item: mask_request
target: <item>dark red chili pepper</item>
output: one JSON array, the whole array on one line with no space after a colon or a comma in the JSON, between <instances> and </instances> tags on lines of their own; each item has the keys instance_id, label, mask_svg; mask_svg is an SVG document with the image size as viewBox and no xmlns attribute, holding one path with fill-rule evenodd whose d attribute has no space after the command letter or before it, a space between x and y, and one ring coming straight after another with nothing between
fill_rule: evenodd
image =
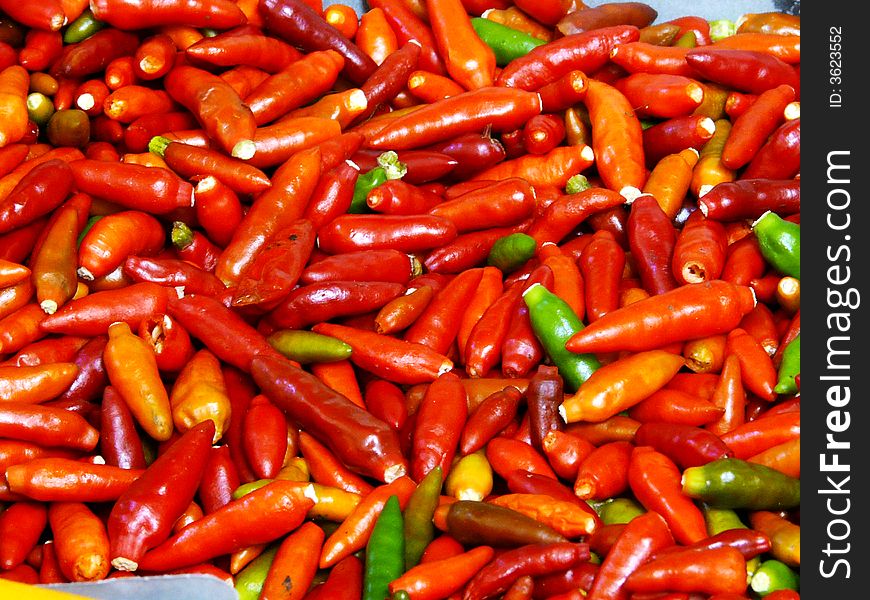
<instances>
[{"instance_id":1,"label":"dark red chili pepper","mask_svg":"<svg viewBox=\"0 0 870 600\"><path fill-rule=\"evenodd\" d=\"M115 28L105 28L78 43L66 45L60 57L53 65L50 72L53 76L73 79L85 77L103 71L110 62L116 58L133 54L139 45L138 35Z\"/></svg>"},{"instance_id":2,"label":"dark red chili pepper","mask_svg":"<svg viewBox=\"0 0 870 600\"><path fill-rule=\"evenodd\" d=\"M722 48L708 46L691 49L685 55L686 62L705 79L742 91L758 94L783 84L791 86L796 91L800 89L799 76L794 67L774 56L757 51Z\"/></svg>"},{"instance_id":3,"label":"dark red chili pepper","mask_svg":"<svg viewBox=\"0 0 870 600\"><path fill-rule=\"evenodd\" d=\"M99 397L108 381L102 359L102 354L108 338L104 335L98 335L90 339L81 347L72 361L79 367L78 374L65 392L58 397L57 401L87 402Z\"/></svg>"},{"instance_id":4,"label":"dark red chili pepper","mask_svg":"<svg viewBox=\"0 0 870 600\"><path fill-rule=\"evenodd\" d=\"M523 396L519 390L512 386L508 386L503 389L492 393L470 414L462 430L460 444L460 450L463 455L470 454L484 447L489 440L503 430L514 420Z\"/></svg>"},{"instance_id":5,"label":"dark red chili pepper","mask_svg":"<svg viewBox=\"0 0 870 600\"><path fill-rule=\"evenodd\" d=\"M800 172L800 118L787 120L777 128L755 155L741 175L742 179L790 179Z\"/></svg>"},{"instance_id":6,"label":"dark red chili pepper","mask_svg":"<svg viewBox=\"0 0 870 600\"><path fill-rule=\"evenodd\" d=\"M694 219L690 217L678 235L674 247L672 271L678 282L682 284L695 283L719 278L723 270L727 248L727 241L725 229L719 221L703 218Z\"/></svg>"},{"instance_id":7,"label":"dark red chili pepper","mask_svg":"<svg viewBox=\"0 0 870 600\"><path fill-rule=\"evenodd\" d=\"M582 10L569 10L556 24L556 29L565 35L616 25L631 25L641 28L646 27L652 23L658 15L657 11L649 5L641 2L616 2L612 3L606 3Z\"/></svg>"},{"instance_id":8,"label":"dark red chili pepper","mask_svg":"<svg viewBox=\"0 0 870 600\"><path fill-rule=\"evenodd\" d=\"M672 222L662 210L655 198L649 195L639 196L632 204L627 224L628 239L631 253L636 262L640 278L644 288L651 294L656 295L675 289L678 285L672 270L673 254L677 239L677 233L673 226Z\"/></svg>"},{"instance_id":9,"label":"dark red chili pepper","mask_svg":"<svg viewBox=\"0 0 870 600\"><path fill-rule=\"evenodd\" d=\"M252 375L264 393L284 411L290 419L330 448L349 467L363 474L388 483L407 473L407 463L399 450L398 437L395 430L324 385L314 376L306 373L284 360L256 357L251 364Z\"/></svg>"},{"instance_id":10,"label":"dark red chili pepper","mask_svg":"<svg viewBox=\"0 0 870 600\"><path fill-rule=\"evenodd\" d=\"M395 214L408 215L424 213L429 211L441 203L444 199L439 195L407 182L403 179L393 179L385 182L370 190L366 196L366 204L374 211L383 214Z\"/></svg>"},{"instance_id":11,"label":"dark red chili pepper","mask_svg":"<svg viewBox=\"0 0 870 600\"><path fill-rule=\"evenodd\" d=\"M543 441L548 432L552 430L563 430L564 422L559 414L558 408L563 398L563 382L557 368L553 366L540 365L532 377L524 396L530 421L530 436L532 445L539 450L543 450Z\"/></svg>"},{"instance_id":12,"label":"dark red chili pepper","mask_svg":"<svg viewBox=\"0 0 870 600\"><path fill-rule=\"evenodd\" d=\"M327 253L334 254L359 250L392 248L409 253L416 253L440 246L453 240L457 234L456 227L449 219L432 215L342 215L323 227L318 235L320 248Z\"/></svg>"},{"instance_id":13,"label":"dark red chili pepper","mask_svg":"<svg viewBox=\"0 0 870 600\"><path fill-rule=\"evenodd\" d=\"M135 420L126 403L114 387L108 385L103 392L100 415L101 420L100 437L100 452L108 465L114 466L126 469L143 469L147 467L142 441L136 429Z\"/></svg>"},{"instance_id":14,"label":"dark red chili pepper","mask_svg":"<svg viewBox=\"0 0 870 600\"><path fill-rule=\"evenodd\" d=\"M770 209L783 217L800 211L800 181L792 179L759 179L745 178L737 181L719 183L698 199L699 208L708 218L723 221L757 218Z\"/></svg>"},{"instance_id":15,"label":"dark red chili pepper","mask_svg":"<svg viewBox=\"0 0 870 600\"><path fill-rule=\"evenodd\" d=\"M208 514L213 512L232 501L232 494L240 484L239 475L227 444L211 448L205 464L197 493L204 512Z\"/></svg>"},{"instance_id":16,"label":"dark red chili pepper","mask_svg":"<svg viewBox=\"0 0 870 600\"><path fill-rule=\"evenodd\" d=\"M259 7L266 28L294 46L299 46L307 52L332 49L341 54L345 61L343 71L350 81L358 85L362 84L377 68L376 63L367 55L361 51L357 45L347 38L302 0L263 0Z\"/></svg>"},{"instance_id":17,"label":"dark red chili pepper","mask_svg":"<svg viewBox=\"0 0 870 600\"><path fill-rule=\"evenodd\" d=\"M749 163L771 134L776 130L783 120L786 107L796 99L796 88L787 84L782 84L773 88L763 91L752 105L736 119L723 147L721 161L727 168L738 169Z\"/></svg>"},{"instance_id":18,"label":"dark red chili pepper","mask_svg":"<svg viewBox=\"0 0 870 600\"><path fill-rule=\"evenodd\" d=\"M452 139L430 146L426 149L445 154L453 158L457 163L448 175L448 179L461 181L476 173L492 166L503 160L506 156L504 147L496 138L486 135L472 133L458 136Z\"/></svg>"},{"instance_id":19,"label":"dark red chili pepper","mask_svg":"<svg viewBox=\"0 0 870 600\"><path fill-rule=\"evenodd\" d=\"M123 265L124 273L135 282L151 282L170 287L183 287L185 293L202 294L214 296L226 290L223 283L212 274L186 261L168 258L128 256Z\"/></svg>"},{"instance_id":20,"label":"dark red chili pepper","mask_svg":"<svg viewBox=\"0 0 870 600\"><path fill-rule=\"evenodd\" d=\"M584 286L587 322L591 323L607 313L619 307L619 284L622 279L626 259L624 251L611 233L604 231L594 233L591 240L582 251L577 262L583 276L584 281L589 281L589 285Z\"/></svg>"},{"instance_id":21,"label":"dark red chili pepper","mask_svg":"<svg viewBox=\"0 0 870 600\"><path fill-rule=\"evenodd\" d=\"M675 117L655 124L645 129L642 133L644 152L648 165L654 165L667 156L688 148L700 150L713 135L716 128L715 122L707 116L699 114Z\"/></svg>"},{"instance_id":22,"label":"dark red chili pepper","mask_svg":"<svg viewBox=\"0 0 870 600\"><path fill-rule=\"evenodd\" d=\"M372 0L370 6L382 10L385 18L394 32L400 45L407 44L412 40L416 40L421 44L420 68L441 75L446 74L445 66L439 53L434 35L428 24L401 0Z\"/></svg>"}]
</instances>

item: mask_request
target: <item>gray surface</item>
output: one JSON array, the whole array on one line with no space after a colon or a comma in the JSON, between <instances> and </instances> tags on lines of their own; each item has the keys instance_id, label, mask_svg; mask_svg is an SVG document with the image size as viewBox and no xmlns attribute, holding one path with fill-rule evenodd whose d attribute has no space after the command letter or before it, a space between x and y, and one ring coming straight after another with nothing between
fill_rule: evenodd
<instances>
[{"instance_id":1,"label":"gray surface","mask_svg":"<svg viewBox=\"0 0 870 600\"><path fill-rule=\"evenodd\" d=\"M663 22L680 16L691 15L700 16L709 20L722 19L734 20L744 13L755 13L776 11L794 14L800 14L800 0L694 0L690 2L685 0L647 0L647 4L653 7L658 13L657 22ZM324 6L339 2L353 7L359 15L368 8L364 0L324 0ZM596 6L605 2L604 0L586 0L586 6Z\"/></svg>"},{"instance_id":2,"label":"gray surface","mask_svg":"<svg viewBox=\"0 0 870 600\"><path fill-rule=\"evenodd\" d=\"M99 600L238 600L238 595L235 589L216 577L208 575L173 575L171 576L154 576L111 579L90 583L79 583L57 584L41 586L54 591L61 591Z\"/></svg>"}]
</instances>

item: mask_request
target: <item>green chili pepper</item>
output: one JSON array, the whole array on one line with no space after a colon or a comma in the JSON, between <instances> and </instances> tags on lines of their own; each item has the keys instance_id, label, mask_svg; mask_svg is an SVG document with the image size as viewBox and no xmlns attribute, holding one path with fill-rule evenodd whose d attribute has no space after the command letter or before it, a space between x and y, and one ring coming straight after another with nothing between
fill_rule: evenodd
<instances>
[{"instance_id":1,"label":"green chili pepper","mask_svg":"<svg viewBox=\"0 0 870 600\"><path fill-rule=\"evenodd\" d=\"M523 298L529 310L530 321L534 332L552 361L557 367L565 382L567 388L573 393L601 365L593 353L579 354L568 351L565 347L567 340L584 328L583 323L566 302L537 282L529 287L523 294Z\"/></svg>"},{"instance_id":2,"label":"green chili pepper","mask_svg":"<svg viewBox=\"0 0 870 600\"><path fill-rule=\"evenodd\" d=\"M41 127L46 125L55 111L54 105L51 99L47 96L39 92L33 92L27 95L26 103L28 115L32 121Z\"/></svg>"},{"instance_id":3,"label":"green chili pepper","mask_svg":"<svg viewBox=\"0 0 870 600\"><path fill-rule=\"evenodd\" d=\"M105 27L107 25L95 17L92 11L88 8L78 17L71 23L65 29L62 37L64 44L72 44L80 42L86 39Z\"/></svg>"},{"instance_id":4,"label":"green chili pepper","mask_svg":"<svg viewBox=\"0 0 870 600\"><path fill-rule=\"evenodd\" d=\"M771 211L767 211L753 223L752 228L758 240L760 250L765 259L780 273L800 279L800 225L786 220Z\"/></svg>"},{"instance_id":5,"label":"green chili pepper","mask_svg":"<svg viewBox=\"0 0 870 600\"><path fill-rule=\"evenodd\" d=\"M411 596L407 591L403 590L398 590L391 595L390 600L411 600Z\"/></svg>"},{"instance_id":6,"label":"green chili pepper","mask_svg":"<svg viewBox=\"0 0 870 600\"><path fill-rule=\"evenodd\" d=\"M418 564L428 544L434 539L435 530L432 518L438 505L443 481L442 469L439 465L425 475L412 493L405 508L403 529L404 537L404 566L407 571Z\"/></svg>"},{"instance_id":7,"label":"green chili pepper","mask_svg":"<svg viewBox=\"0 0 870 600\"><path fill-rule=\"evenodd\" d=\"M798 334L786 347L783 353L781 363L778 372L778 380L774 390L777 394L791 394L796 393L798 389L795 378L800 372L800 334Z\"/></svg>"},{"instance_id":8,"label":"green chili pepper","mask_svg":"<svg viewBox=\"0 0 870 600\"><path fill-rule=\"evenodd\" d=\"M238 594L239 600L257 600L261 592L265 580L278 549L278 544L266 549L239 572L235 577L235 589Z\"/></svg>"},{"instance_id":9,"label":"green chili pepper","mask_svg":"<svg viewBox=\"0 0 870 600\"><path fill-rule=\"evenodd\" d=\"M480 39L493 50L496 58L496 64L502 68L514 59L524 56L537 46L543 45L545 41L534 37L526 33L488 19L474 16L471 20L472 26Z\"/></svg>"},{"instance_id":10,"label":"green chili pepper","mask_svg":"<svg viewBox=\"0 0 870 600\"><path fill-rule=\"evenodd\" d=\"M271 483L274 479L262 479L243 484L234 490L231 497L236 500Z\"/></svg>"},{"instance_id":11,"label":"green chili pepper","mask_svg":"<svg viewBox=\"0 0 870 600\"><path fill-rule=\"evenodd\" d=\"M681 36L674 42L673 46L678 47L693 48L697 47L697 37L693 31L689 31Z\"/></svg>"},{"instance_id":12,"label":"green chili pepper","mask_svg":"<svg viewBox=\"0 0 870 600\"><path fill-rule=\"evenodd\" d=\"M344 342L333 337L306 330L280 330L268 335L267 340L270 345L286 357L302 364L339 361L349 358L352 353L352 347Z\"/></svg>"},{"instance_id":13,"label":"green chili pepper","mask_svg":"<svg viewBox=\"0 0 870 600\"><path fill-rule=\"evenodd\" d=\"M496 267L504 273L512 272L534 256L537 247L535 239L525 233L517 232L498 239L492 247L487 259L487 264Z\"/></svg>"},{"instance_id":14,"label":"green chili pepper","mask_svg":"<svg viewBox=\"0 0 870 600\"><path fill-rule=\"evenodd\" d=\"M357 214L366 213L371 211L367 204L367 196L369 192L387 181L386 170L382 167L378 166L365 173L360 174L355 184L352 200L347 213Z\"/></svg>"},{"instance_id":15,"label":"green chili pepper","mask_svg":"<svg viewBox=\"0 0 870 600\"><path fill-rule=\"evenodd\" d=\"M584 174L577 174L571 177L570 177L566 184L565 190L566 194L576 194L592 187L592 185Z\"/></svg>"},{"instance_id":16,"label":"green chili pepper","mask_svg":"<svg viewBox=\"0 0 870 600\"><path fill-rule=\"evenodd\" d=\"M730 508L742 508L752 510L778 510L796 507L800 504L800 480L786 475L769 467L735 458L722 458L700 466L687 468L682 475L682 489L685 494L692 498L701 500L715 507Z\"/></svg>"},{"instance_id":17,"label":"green chili pepper","mask_svg":"<svg viewBox=\"0 0 870 600\"><path fill-rule=\"evenodd\" d=\"M720 19L709 22L710 30L710 38L713 43L717 41L733 35L736 33L736 25L733 21L726 19Z\"/></svg>"},{"instance_id":18,"label":"green chili pepper","mask_svg":"<svg viewBox=\"0 0 870 600\"><path fill-rule=\"evenodd\" d=\"M383 600L389 597L389 583L404 573L404 544L403 517L398 498L394 495L389 497L375 523L366 547L362 600Z\"/></svg>"},{"instance_id":19,"label":"green chili pepper","mask_svg":"<svg viewBox=\"0 0 870 600\"><path fill-rule=\"evenodd\" d=\"M750 586L753 591L763 597L777 590L793 590L797 591L799 588L799 578L796 572L784 563L775 559L770 559L762 562L758 569L754 572L750 581Z\"/></svg>"},{"instance_id":20,"label":"green chili pepper","mask_svg":"<svg viewBox=\"0 0 870 600\"><path fill-rule=\"evenodd\" d=\"M601 519L604 524L622 524L630 522L632 519L645 513L645 509L637 502L629 498L615 498L601 504L597 511Z\"/></svg>"}]
</instances>

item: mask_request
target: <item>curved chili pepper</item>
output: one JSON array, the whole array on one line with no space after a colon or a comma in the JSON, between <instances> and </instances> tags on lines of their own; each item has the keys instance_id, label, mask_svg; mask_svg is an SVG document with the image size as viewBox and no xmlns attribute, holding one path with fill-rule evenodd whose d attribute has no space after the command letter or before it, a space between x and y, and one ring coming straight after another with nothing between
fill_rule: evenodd
<instances>
[{"instance_id":1,"label":"curved chili pepper","mask_svg":"<svg viewBox=\"0 0 870 600\"><path fill-rule=\"evenodd\" d=\"M409 597L419 600L435 600L439 598L446 597L462 588L483 566L491 561L494 555L493 549L488 546L479 546L470 550L451 557L428 561L409 569L401 576L392 581L389 586L390 592L394 594L403 591L407 593Z\"/></svg>"},{"instance_id":2,"label":"curved chili pepper","mask_svg":"<svg viewBox=\"0 0 870 600\"><path fill-rule=\"evenodd\" d=\"M270 360L263 357L258 357L253 360L251 367L255 379L271 400L286 412L289 417L330 447L349 467L382 480L387 479L391 481L405 472L405 462L398 450L398 441L394 430L319 382L316 378L297 369L285 361ZM314 401L321 408L314 412L308 412L307 406ZM330 411L324 410L327 405L334 406ZM362 453L363 446L369 449Z\"/></svg>"},{"instance_id":3,"label":"curved chili pepper","mask_svg":"<svg viewBox=\"0 0 870 600\"><path fill-rule=\"evenodd\" d=\"M783 517L779 513L766 510L759 510L749 513L749 521L752 528L767 535L771 541L771 556L791 567L800 567L800 526Z\"/></svg>"},{"instance_id":4,"label":"curved chili pepper","mask_svg":"<svg viewBox=\"0 0 870 600\"><path fill-rule=\"evenodd\" d=\"M674 389L662 388L637 404L629 410L629 416L643 423L652 422L663 422L673 424L700 426L715 422L723 417L725 412L724 407L714 405L709 401L696 395Z\"/></svg>"},{"instance_id":5,"label":"curved chili pepper","mask_svg":"<svg viewBox=\"0 0 870 600\"><path fill-rule=\"evenodd\" d=\"M756 236L760 250L765 259L778 271L789 276L800 279L800 225L787 221L772 211L767 211L753 223L753 232Z\"/></svg>"},{"instance_id":6,"label":"curved chili pepper","mask_svg":"<svg viewBox=\"0 0 870 600\"><path fill-rule=\"evenodd\" d=\"M420 108L408 114L397 118L365 142L368 147L398 150L417 148L443 142L461 135L478 132L490 125L494 131L509 131L517 128L541 110L539 97L534 93L521 90L492 87L486 87L469 91Z\"/></svg>"},{"instance_id":7,"label":"curved chili pepper","mask_svg":"<svg viewBox=\"0 0 870 600\"><path fill-rule=\"evenodd\" d=\"M732 169L737 169L746 165L752 160L771 134L778 128L782 120L785 107L795 99L795 88L790 85L783 84L761 92L757 100L742 114L735 121L731 132L723 147L722 160L725 166Z\"/></svg>"},{"instance_id":8,"label":"curved chili pepper","mask_svg":"<svg viewBox=\"0 0 870 600\"><path fill-rule=\"evenodd\" d=\"M741 378L746 389L767 401L772 401L775 397L774 387L777 380L777 373L770 356L763 348L760 343L743 329L738 327L729 333L726 344L726 354L736 355L740 364Z\"/></svg>"},{"instance_id":9,"label":"curved chili pepper","mask_svg":"<svg viewBox=\"0 0 870 600\"><path fill-rule=\"evenodd\" d=\"M215 296L226 290L224 284L212 274L199 268L189 262L176 259L138 256L127 256L123 264L123 272L135 282L150 282L169 287L182 287L186 293L199 294Z\"/></svg>"},{"instance_id":10,"label":"curved chili pepper","mask_svg":"<svg viewBox=\"0 0 870 600\"><path fill-rule=\"evenodd\" d=\"M9 505L0 517L0 532L2 536L0 546L0 563L6 571L23 563L28 553L36 546L40 536L48 522L47 509L43 504L35 502L21 501Z\"/></svg>"},{"instance_id":11,"label":"curved chili pepper","mask_svg":"<svg viewBox=\"0 0 870 600\"><path fill-rule=\"evenodd\" d=\"M341 54L345 61L343 72L350 81L358 85L363 83L378 67L371 58L360 50L358 46L342 34L302 0L264 0L260 5L260 12L264 18L264 26L286 41L307 51L319 51L332 49Z\"/></svg>"}]
</instances>

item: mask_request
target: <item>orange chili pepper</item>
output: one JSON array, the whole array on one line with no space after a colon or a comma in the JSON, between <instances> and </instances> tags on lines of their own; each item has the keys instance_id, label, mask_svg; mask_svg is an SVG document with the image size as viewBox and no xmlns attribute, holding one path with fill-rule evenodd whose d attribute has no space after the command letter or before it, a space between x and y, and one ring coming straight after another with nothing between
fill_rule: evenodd
<instances>
[{"instance_id":1,"label":"orange chili pepper","mask_svg":"<svg viewBox=\"0 0 870 600\"><path fill-rule=\"evenodd\" d=\"M58 560L62 572L71 581L94 581L104 579L110 571L109 552L109 542L105 526L100 518L95 515L87 505L77 502L59 502L50 504L48 514Z\"/></svg>"},{"instance_id":2,"label":"orange chili pepper","mask_svg":"<svg viewBox=\"0 0 870 600\"><path fill-rule=\"evenodd\" d=\"M388 334L397 333L410 327L420 316L434 297L435 292L431 286L424 285L390 301L381 308L375 318L375 331L380 334Z\"/></svg>"},{"instance_id":3,"label":"orange chili pepper","mask_svg":"<svg viewBox=\"0 0 870 600\"><path fill-rule=\"evenodd\" d=\"M327 363L315 363L311 365L312 373L325 384L346 397L358 406L365 409L365 405L352 363L348 360L341 360Z\"/></svg>"},{"instance_id":4,"label":"orange chili pepper","mask_svg":"<svg viewBox=\"0 0 870 600\"><path fill-rule=\"evenodd\" d=\"M390 583L389 589L392 594L404 590L412 600L435 600L448 597L461 589L483 566L491 561L495 552L491 546L478 546L464 553L460 547L459 553L451 556L423 561ZM452 540L448 535L437 539Z\"/></svg>"},{"instance_id":5,"label":"orange chili pepper","mask_svg":"<svg viewBox=\"0 0 870 600\"><path fill-rule=\"evenodd\" d=\"M153 352L146 342L132 333L128 324L123 322L115 322L108 328L109 340L104 351L104 363L111 385L117 389L127 403L136 420L154 440L165 441L171 437L173 430L172 410L167 392L159 373Z\"/></svg>"},{"instance_id":6,"label":"orange chili pepper","mask_svg":"<svg viewBox=\"0 0 870 600\"><path fill-rule=\"evenodd\" d=\"M325 539L319 559L319 568L327 568L333 566L342 559L365 547L378 516L389 497L395 495L399 501L400 507L404 509L416 485L410 477L402 476L387 484L380 485L364 496L361 502L348 517L344 520L336 531Z\"/></svg>"},{"instance_id":7,"label":"orange chili pepper","mask_svg":"<svg viewBox=\"0 0 870 600\"><path fill-rule=\"evenodd\" d=\"M310 521L303 524L282 541L265 577L259 597L265 600L300 600L307 592L317 571L318 561L325 535L323 529Z\"/></svg>"},{"instance_id":8,"label":"orange chili pepper","mask_svg":"<svg viewBox=\"0 0 870 600\"><path fill-rule=\"evenodd\" d=\"M460 0L426 0L428 15L439 53L444 60L447 71L455 81L468 90L492 86L495 78L496 60L493 50L478 37L471 24L470 18Z\"/></svg>"},{"instance_id":9,"label":"orange chili pepper","mask_svg":"<svg viewBox=\"0 0 870 600\"><path fill-rule=\"evenodd\" d=\"M686 366L696 373L719 373L723 366L725 358L725 352L726 334L715 334L687 341L683 347L683 355L686 359Z\"/></svg>"},{"instance_id":10,"label":"orange chili pepper","mask_svg":"<svg viewBox=\"0 0 870 600\"><path fill-rule=\"evenodd\" d=\"M397 38L385 16L383 9L374 6L360 16L354 40L361 50L372 58L377 65L381 65L386 58L399 47Z\"/></svg>"},{"instance_id":11,"label":"orange chili pepper","mask_svg":"<svg viewBox=\"0 0 870 600\"><path fill-rule=\"evenodd\" d=\"M669 218L675 218L681 207L688 192L692 177L693 169L699 158L699 152L690 148L674 154L669 154L658 161L652 169L642 190L646 194L654 196L662 209Z\"/></svg>"},{"instance_id":12,"label":"orange chili pepper","mask_svg":"<svg viewBox=\"0 0 870 600\"><path fill-rule=\"evenodd\" d=\"M638 403L666 384L685 363L683 357L661 350L650 350L625 357L596 370L574 395L565 398L559 410L565 421L569 423L581 420L588 421L602 421Z\"/></svg>"},{"instance_id":13,"label":"orange chili pepper","mask_svg":"<svg viewBox=\"0 0 870 600\"><path fill-rule=\"evenodd\" d=\"M542 155L534 155L530 154L503 161L474 175L471 180L497 181L515 177L524 179L533 186L555 186L563 189L568 180L573 176L581 173L593 165L596 161L596 156L591 147L584 145L559 146Z\"/></svg>"},{"instance_id":14,"label":"orange chili pepper","mask_svg":"<svg viewBox=\"0 0 870 600\"><path fill-rule=\"evenodd\" d=\"M0 148L21 141L27 131L28 113L26 99L29 91L30 79L28 72L19 65L12 65L0 71L0 124Z\"/></svg>"},{"instance_id":15,"label":"orange chili pepper","mask_svg":"<svg viewBox=\"0 0 870 600\"><path fill-rule=\"evenodd\" d=\"M600 445L588 455L579 465L577 476L573 486L574 492L580 499L587 500L592 499L601 500L617 496L626 490L628 486L627 472L633 447L632 443L624 440L608 442Z\"/></svg>"},{"instance_id":16,"label":"orange chili pepper","mask_svg":"<svg viewBox=\"0 0 870 600\"><path fill-rule=\"evenodd\" d=\"M489 503L509 508L532 518L550 527L567 538L574 538L584 535L590 535L598 528L601 522L597 514L590 508L584 509L581 503L556 499L543 494L514 493L501 495L488 500Z\"/></svg>"}]
</instances>

